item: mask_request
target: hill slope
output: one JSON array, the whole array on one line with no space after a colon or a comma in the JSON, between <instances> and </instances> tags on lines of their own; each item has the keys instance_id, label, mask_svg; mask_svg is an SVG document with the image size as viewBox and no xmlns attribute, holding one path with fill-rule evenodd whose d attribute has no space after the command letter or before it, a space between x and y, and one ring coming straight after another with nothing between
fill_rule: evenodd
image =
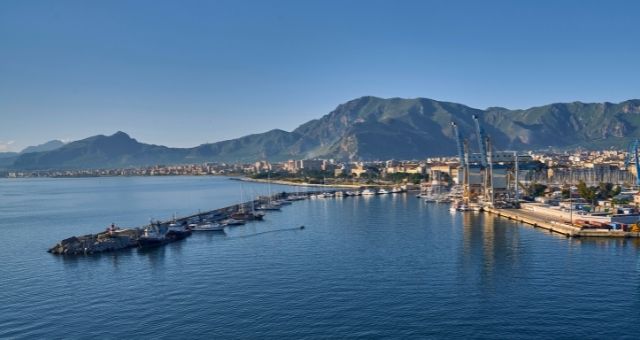
<instances>
[{"instance_id":1,"label":"hill slope","mask_svg":"<svg viewBox=\"0 0 640 340\"><path fill-rule=\"evenodd\" d=\"M580 146L587 148L594 147L622 146L634 138L640 138L640 100L631 100L620 103L560 103L520 110L512 110L496 107L480 110L460 104L421 98L414 99L362 97L340 105L327 115L303 124L291 132L276 130L190 148L172 148L141 143L121 132L108 136L96 136L64 145L54 150L19 154L13 163L13 168L22 169L110 168L115 167L202 162L206 161L227 162L250 162L263 159L274 161L317 157L350 160L399 159L412 159L455 154L455 143L450 123L455 120L466 138L470 138L472 148L476 145L473 115L479 116L486 131L492 138L497 149L539 149L551 146L562 148Z\"/></svg>"}]
</instances>

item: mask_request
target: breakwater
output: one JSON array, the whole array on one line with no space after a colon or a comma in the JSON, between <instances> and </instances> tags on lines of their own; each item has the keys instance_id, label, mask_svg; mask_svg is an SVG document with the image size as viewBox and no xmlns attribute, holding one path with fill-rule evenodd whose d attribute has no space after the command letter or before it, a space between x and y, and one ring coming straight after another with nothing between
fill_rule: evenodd
<instances>
[{"instance_id":1,"label":"breakwater","mask_svg":"<svg viewBox=\"0 0 640 340\"><path fill-rule=\"evenodd\" d=\"M259 206L277 200L285 200L294 196L298 199L305 199L311 196L329 192L334 192L334 190L325 190L323 191L311 191L296 193L290 193L284 192L273 195L269 197L260 197L258 199L229 206L182 217L176 217L167 221L159 221L151 222L147 225L140 227L123 229L111 228L98 233L79 236L73 236L66 239L62 240L48 250L49 253L60 255L87 255L122 250L141 246L140 240L144 233L145 229L153 227L166 227L171 224L184 225L206 221L212 223L216 223L231 218L234 213L250 211ZM178 241L182 238L170 238L161 244Z\"/></svg>"}]
</instances>

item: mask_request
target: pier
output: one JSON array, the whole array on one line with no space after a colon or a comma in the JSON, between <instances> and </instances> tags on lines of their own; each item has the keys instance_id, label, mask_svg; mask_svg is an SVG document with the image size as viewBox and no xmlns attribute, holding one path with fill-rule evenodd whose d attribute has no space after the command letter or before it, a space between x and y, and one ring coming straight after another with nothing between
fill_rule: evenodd
<instances>
[{"instance_id":1,"label":"pier","mask_svg":"<svg viewBox=\"0 0 640 340\"><path fill-rule=\"evenodd\" d=\"M534 227L543 229L570 237L591 237L640 238L640 232L635 232L620 230L589 228L584 228L556 218L523 209L500 209L488 207L484 207L484 211L502 217L518 222L524 223Z\"/></svg>"},{"instance_id":2,"label":"pier","mask_svg":"<svg viewBox=\"0 0 640 340\"><path fill-rule=\"evenodd\" d=\"M122 229L108 229L100 233L77 236L70 237L59 242L47 251L50 253L60 255L87 255L122 250L141 246L139 241L145 229L152 227L151 223L142 227ZM313 195L328 193L334 193L336 190L325 190L321 191L311 191L292 193L284 192L265 197L260 197L255 200L181 217L177 217L167 221L159 221L153 222L153 225L167 226L172 223L180 225L201 221L218 222L230 218L232 214L242 211L250 211L255 207L276 200L285 199L291 196L302 197L306 199ZM181 240L179 239L168 239L164 244Z\"/></svg>"}]
</instances>

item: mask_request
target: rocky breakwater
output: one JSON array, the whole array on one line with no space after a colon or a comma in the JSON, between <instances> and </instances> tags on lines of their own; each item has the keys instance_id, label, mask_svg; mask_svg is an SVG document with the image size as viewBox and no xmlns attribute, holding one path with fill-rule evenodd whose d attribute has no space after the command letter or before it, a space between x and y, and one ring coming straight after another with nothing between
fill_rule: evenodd
<instances>
[{"instance_id":1,"label":"rocky breakwater","mask_svg":"<svg viewBox=\"0 0 640 340\"><path fill-rule=\"evenodd\" d=\"M91 254L125 249L138 246L138 240L142 233L142 229L135 228L133 229L125 229L114 231L108 231L96 234L92 234L81 236L76 236L65 239L61 241L53 247L48 250L49 253L63 255L72 255Z\"/></svg>"}]
</instances>

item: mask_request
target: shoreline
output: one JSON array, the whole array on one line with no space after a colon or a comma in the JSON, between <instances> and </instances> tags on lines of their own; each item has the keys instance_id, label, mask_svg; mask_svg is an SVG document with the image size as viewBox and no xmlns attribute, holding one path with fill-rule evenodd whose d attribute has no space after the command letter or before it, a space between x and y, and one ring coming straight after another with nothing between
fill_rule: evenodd
<instances>
[{"instance_id":1,"label":"shoreline","mask_svg":"<svg viewBox=\"0 0 640 340\"><path fill-rule=\"evenodd\" d=\"M230 177L231 180L235 180L239 181L261 183L267 183L285 185L293 186L314 187L339 188L357 188L370 187L391 186L389 185L381 185L377 184L367 185L343 184L318 184L312 183L296 182L284 180L277 180L255 179L247 177Z\"/></svg>"}]
</instances>

